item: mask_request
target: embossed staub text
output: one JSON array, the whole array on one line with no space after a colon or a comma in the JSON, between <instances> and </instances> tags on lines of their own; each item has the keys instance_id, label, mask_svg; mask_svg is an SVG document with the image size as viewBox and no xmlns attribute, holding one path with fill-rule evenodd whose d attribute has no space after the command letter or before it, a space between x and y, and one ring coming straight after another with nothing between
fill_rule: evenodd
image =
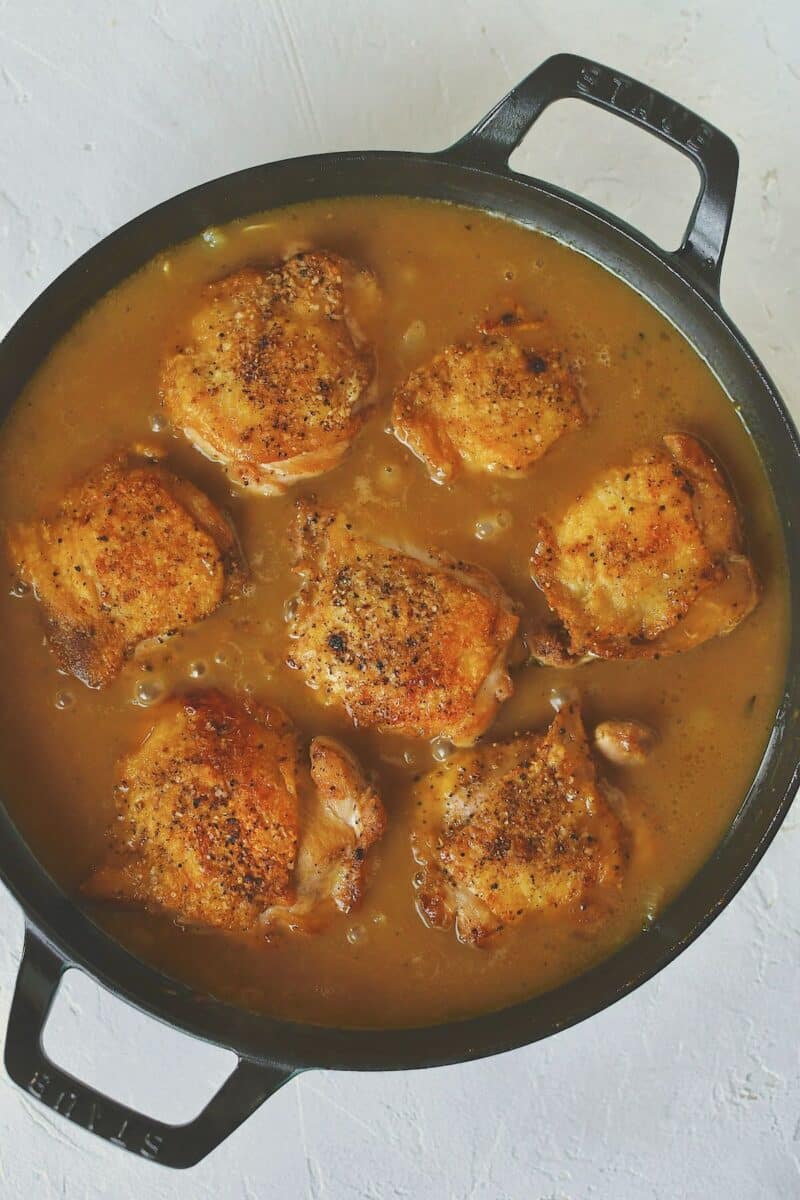
<instances>
[{"instance_id":1,"label":"embossed staub text","mask_svg":"<svg viewBox=\"0 0 800 1200\"><path fill-rule=\"evenodd\" d=\"M93 1094L64 1085L64 1081L50 1073L36 1070L28 1082L27 1090L39 1100L55 1111L84 1128L126 1149L151 1159L158 1157L163 1141L162 1136L138 1121L119 1114L119 1109L112 1113L99 1104Z\"/></svg>"},{"instance_id":2,"label":"embossed staub text","mask_svg":"<svg viewBox=\"0 0 800 1200\"><path fill-rule=\"evenodd\" d=\"M660 131L691 151L698 151L713 138L713 130L689 111L635 81L592 63L582 63L579 69L576 87L579 92L640 121L651 128Z\"/></svg>"}]
</instances>

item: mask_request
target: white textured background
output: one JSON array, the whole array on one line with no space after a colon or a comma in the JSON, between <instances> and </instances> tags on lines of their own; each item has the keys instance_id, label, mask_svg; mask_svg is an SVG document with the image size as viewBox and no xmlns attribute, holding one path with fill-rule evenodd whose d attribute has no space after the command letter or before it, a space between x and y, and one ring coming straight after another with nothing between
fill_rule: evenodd
<instances>
[{"instance_id":1,"label":"white textured background","mask_svg":"<svg viewBox=\"0 0 800 1200\"><path fill-rule=\"evenodd\" d=\"M767 3L559 0L482 3L474 0L244 0L0 0L0 333L73 258L125 220L177 190L258 161L317 151L364 147L435 149L451 142L539 60L558 50L576 50L636 76L687 104L734 137L743 156L739 195L724 279L724 298L790 401L797 407L800 148L800 8L796 0ZM797 1036L800 813L789 818L758 872L708 933L653 983L590 1022L528 1050L469 1066L401 1075L309 1075L287 1086L208 1161L182 1177L121 1153L39 1107L0 1076L0 1198L8 1200L273 1197L570 1200L743 1200L800 1197L800 1077ZM143 1019L73 972L48 1030L47 1044L62 1064L158 1117L183 1120L193 1114L228 1070L228 1057ZM678 156L624 125L569 101L549 112L514 161L611 206L669 244L675 244L691 200L693 172ZM4 893L0 897L0 1021L4 1027L21 943L21 915Z\"/></svg>"}]
</instances>

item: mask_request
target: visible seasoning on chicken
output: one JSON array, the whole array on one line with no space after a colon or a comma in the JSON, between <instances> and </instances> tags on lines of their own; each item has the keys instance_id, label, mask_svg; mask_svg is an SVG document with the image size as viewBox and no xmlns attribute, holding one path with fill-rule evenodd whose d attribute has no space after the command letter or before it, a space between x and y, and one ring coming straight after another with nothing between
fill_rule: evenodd
<instances>
[{"instance_id":1,"label":"visible seasoning on chicken","mask_svg":"<svg viewBox=\"0 0 800 1200\"><path fill-rule=\"evenodd\" d=\"M209 615L241 585L244 569L240 548L232 526L213 503L193 485L154 463L136 463L130 453L121 453L92 472L68 491L53 517L12 526L7 533L9 555L18 579L31 586L43 609L49 640L61 668L91 687L103 687L115 678L137 644L153 637L163 638Z\"/></svg>"},{"instance_id":2,"label":"visible seasoning on chicken","mask_svg":"<svg viewBox=\"0 0 800 1200\"><path fill-rule=\"evenodd\" d=\"M93 899L122 902L167 912L183 923L247 932L279 925L313 932L337 909L348 913L360 903L366 883L367 852L386 829L382 803L350 753L332 739L318 738L311 745L311 776L303 764L295 728L279 709L237 700L211 690L171 699L163 704L143 742L120 761L116 794L118 812L107 860L84 883L83 893Z\"/></svg>"},{"instance_id":3,"label":"visible seasoning on chicken","mask_svg":"<svg viewBox=\"0 0 800 1200\"><path fill-rule=\"evenodd\" d=\"M190 339L165 362L162 374L162 399L170 419L205 456L221 463L232 482L266 494L280 493L296 482L336 467L369 413L369 387L373 373L373 359L350 315L347 290L359 283L375 285L372 277L335 255L316 250L296 255L282 264L265 269L245 268L205 287L202 300L192 322Z\"/></svg>"},{"instance_id":4,"label":"visible seasoning on chicken","mask_svg":"<svg viewBox=\"0 0 800 1200\"><path fill-rule=\"evenodd\" d=\"M449 481L464 469L473 472L490 472L513 477L523 475L565 434L582 426L586 421L574 372L560 349L533 349L518 338L532 325L511 311L506 318L487 327L478 341L448 346L409 376L393 395L392 424L396 437L423 460L434 480Z\"/></svg>"},{"instance_id":5,"label":"visible seasoning on chicken","mask_svg":"<svg viewBox=\"0 0 800 1200\"><path fill-rule=\"evenodd\" d=\"M720 468L697 440L683 433L664 436L663 446L638 453L629 465L607 471L554 522L540 519L531 565L532 577L544 595L557 621L540 629L529 642L533 657L552 666L569 666L592 657L605 658L658 657L687 650L711 638L729 633L757 606L759 587L753 568L745 553L736 505Z\"/></svg>"},{"instance_id":6,"label":"visible seasoning on chicken","mask_svg":"<svg viewBox=\"0 0 800 1200\"><path fill-rule=\"evenodd\" d=\"M488 570L431 552L414 554L358 535L347 516L298 501L295 568L304 578L289 632L295 642L287 662L300 670L322 704L343 706L356 724L428 738L443 736L458 745L471 745L490 722L500 702L513 690L505 664L518 623L508 598Z\"/></svg>"},{"instance_id":7,"label":"visible seasoning on chicken","mask_svg":"<svg viewBox=\"0 0 800 1200\"><path fill-rule=\"evenodd\" d=\"M167 911L184 923L209 925L229 930L252 930L267 906L293 901L292 878L300 833L297 789L298 747L293 729L280 710L244 706L214 690L165 701L143 743L120 761L116 791L119 820L114 827L109 858L84 883L83 894L96 899L116 900Z\"/></svg>"},{"instance_id":8,"label":"visible seasoning on chicken","mask_svg":"<svg viewBox=\"0 0 800 1200\"><path fill-rule=\"evenodd\" d=\"M577 703L562 708L544 735L525 733L505 742L485 744L457 754L418 780L413 793L417 812L413 838L414 857L421 866L417 902L420 913L428 924L446 929L454 923L458 938L465 943L481 944L530 913L571 906L577 923L599 888L619 888L628 854L628 834L596 772Z\"/></svg>"}]
</instances>

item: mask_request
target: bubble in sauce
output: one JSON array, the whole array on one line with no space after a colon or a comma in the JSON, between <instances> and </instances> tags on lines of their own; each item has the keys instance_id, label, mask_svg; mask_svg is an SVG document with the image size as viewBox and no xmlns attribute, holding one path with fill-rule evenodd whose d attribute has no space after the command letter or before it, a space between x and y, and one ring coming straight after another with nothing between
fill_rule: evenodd
<instances>
[{"instance_id":1,"label":"bubble in sauce","mask_svg":"<svg viewBox=\"0 0 800 1200\"><path fill-rule=\"evenodd\" d=\"M227 667L234 667L241 663L243 658L242 651L236 643L232 642L224 642L217 650L214 655L214 663L220 666Z\"/></svg>"},{"instance_id":2,"label":"bubble in sauce","mask_svg":"<svg viewBox=\"0 0 800 1200\"><path fill-rule=\"evenodd\" d=\"M213 248L224 244L226 239L219 229L212 227L208 227L202 234L202 240L208 245Z\"/></svg>"},{"instance_id":3,"label":"bubble in sauce","mask_svg":"<svg viewBox=\"0 0 800 1200\"><path fill-rule=\"evenodd\" d=\"M480 540L489 540L500 535L511 527L513 520L511 513L506 510L499 510L498 512L479 518L476 522L474 528L474 536Z\"/></svg>"},{"instance_id":4,"label":"bubble in sauce","mask_svg":"<svg viewBox=\"0 0 800 1200\"><path fill-rule=\"evenodd\" d=\"M573 686L565 685L560 687L551 689L549 700L552 708L557 712L569 704L575 703L581 698L578 689Z\"/></svg>"},{"instance_id":5,"label":"bubble in sauce","mask_svg":"<svg viewBox=\"0 0 800 1200\"><path fill-rule=\"evenodd\" d=\"M366 931L363 925L353 925L348 929L346 934L347 940L350 944L356 944L363 939Z\"/></svg>"},{"instance_id":6,"label":"bubble in sauce","mask_svg":"<svg viewBox=\"0 0 800 1200\"><path fill-rule=\"evenodd\" d=\"M284 605L283 611L284 621L287 623L291 623L296 619L299 606L298 598L296 596L288 599Z\"/></svg>"},{"instance_id":7,"label":"bubble in sauce","mask_svg":"<svg viewBox=\"0 0 800 1200\"><path fill-rule=\"evenodd\" d=\"M199 660L190 664L188 673L191 678L196 679L200 678L205 674L207 669L206 665L203 661Z\"/></svg>"},{"instance_id":8,"label":"bubble in sauce","mask_svg":"<svg viewBox=\"0 0 800 1200\"><path fill-rule=\"evenodd\" d=\"M163 698L164 692L163 684L155 680L148 680L147 682L141 681L136 688L133 702L140 707L149 707L158 703Z\"/></svg>"},{"instance_id":9,"label":"bubble in sauce","mask_svg":"<svg viewBox=\"0 0 800 1200\"><path fill-rule=\"evenodd\" d=\"M445 762L452 754L455 748L452 742L443 737L437 737L431 743L431 753L433 758L438 762Z\"/></svg>"},{"instance_id":10,"label":"bubble in sauce","mask_svg":"<svg viewBox=\"0 0 800 1200\"><path fill-rule=\"evenodd\" d=\"M168 423L166 418L163 414L155 413L148 418L148 423L150 430L154 433L162 433L167 427Z\"/></svg>"},{"instance_id":11,"label":"bubble in sauce","mask_svg":"<svg viewBox=\"0 0 800 1200\"><path fill-rule=\"evenodd\" d=\"M66 710L72 708L75 703L75 698L72 692L66 691L60 691L56 694L55 701L55 707L60 710Z\"/></svg>"},{"instance_id":12,"label":"bubble in sauce","mask_svg":"<svg viewBox=\"0 0 800 1200\"><path fill-rule=\"evenodd\" d=\"M10 596L17 598L21 598L27 595L30 591L30 586L21 580L16 580L10 590Z\"/></svg>"}]
</instances>

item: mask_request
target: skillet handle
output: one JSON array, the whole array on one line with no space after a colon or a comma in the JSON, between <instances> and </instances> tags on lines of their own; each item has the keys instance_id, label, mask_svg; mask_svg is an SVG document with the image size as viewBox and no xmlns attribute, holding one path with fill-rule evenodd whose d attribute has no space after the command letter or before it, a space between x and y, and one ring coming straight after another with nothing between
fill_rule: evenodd
<instances>
[{"instance_id":1,"label":"skillet handle","mask_svg":"<svg viewBox=\"0 0 800 1200\"><path fill-rule=\"evenodd\" d=\"M506 170L509 157L547 106L558 99L578 98L625 119L656 135L691 159L699 170L702 184L679 250L669 256L694 286L718 299L720 272L734 205L738 173L738 152L730 138L678 103L625 75L573 54L558 54L546 60L511 91L475 127L445 152L448 157L477 166Z\"/></svg>"},{"instance_id":2,"label":"skillet handle","mask_svg":"<svg viewBox=\"0 0 800 1200\"><path fill-rule=\"evenodd\" d=\"M198 1116L183 1125L171 1125L145 1116L86 1085L55 1065L42 1050L42 1031L63 974L69 964L28 926L8 1026L5 1048L5 1066L12 1080L31 1096L79 1126L124 1149L173 1168L191 1168L213 1150L294 1074L291 1070L265 1066L240 1058L236 1067Z\"/></svg>"}]
</instances>

